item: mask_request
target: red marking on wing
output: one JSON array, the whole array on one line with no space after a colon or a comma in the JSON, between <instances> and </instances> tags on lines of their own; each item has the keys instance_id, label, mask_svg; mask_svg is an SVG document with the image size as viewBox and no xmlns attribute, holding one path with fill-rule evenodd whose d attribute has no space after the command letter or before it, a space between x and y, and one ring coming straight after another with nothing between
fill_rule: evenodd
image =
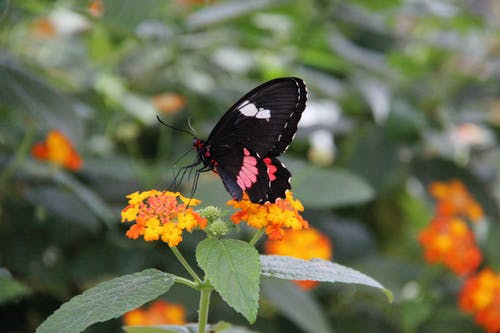
<instances>
[{"instance_id":1,"label":"red marking on wing","mask_svg":"<svg viewBox=\"0 0 500 333\"><path fill-rule=\"evenodd\" d=\"M249 188L257 181L258 170L256 166L257 164L257 159L253 156L250 155L250 152L247 148L243 148L244 155L243 160L242 166L238 174L236 179L237 183L242 190Z\"/></svg>"},{"instance_id":2,"label":"red marking on wing","mask_svg":"<svg viewBox=\"0 0 500 333\"><path fill-rule=\"evenodd\" d=\"M267 171L269 179L271 182L275 180L276 179L276 175L275 174L277 170L277 168L276 166L272 164L272 162L271 158L267 157L263 159L267 167Z\"/></svg>"}]
</instances>

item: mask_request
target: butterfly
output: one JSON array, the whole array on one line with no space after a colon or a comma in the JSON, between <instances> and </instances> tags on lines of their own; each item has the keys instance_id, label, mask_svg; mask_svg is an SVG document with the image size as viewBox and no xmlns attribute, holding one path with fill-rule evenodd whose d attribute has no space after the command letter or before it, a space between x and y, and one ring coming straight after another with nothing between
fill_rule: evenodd
<instances>
[{"instance_id":1,"label":"butterfly","mask_svg":"<svg viewBox=\"0 0 500 333\"><path fill-rule=\"evenodd\" d=\"M296 134L298 123L306 106L307 90L305 83L301 79L294 77L285 77L268 81L250 91L228 109L214 127L206 140L202 140L196 137L193 140L193 146L197 154L196 162L191 166L202 164L202 168L197 170L197 176L200 172L213 171L219 175L226 189L234 200L241 200L245 191L252 203L274 202L278 198L284 198L286 190L291 188L290 182L291 174L284 165L276 158L286 151Z\"/></svg>"}]
</instances>

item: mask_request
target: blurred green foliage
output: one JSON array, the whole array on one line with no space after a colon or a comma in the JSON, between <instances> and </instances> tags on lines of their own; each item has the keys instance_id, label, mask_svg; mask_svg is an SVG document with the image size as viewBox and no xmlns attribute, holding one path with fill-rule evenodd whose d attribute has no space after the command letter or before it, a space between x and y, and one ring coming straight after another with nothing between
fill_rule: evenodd
<instances>
[{"instance_id":1,"label":"blurred green foliage","mask_svg":"<svg viewBox=\"0 0 500 333\"><path fill-rule=\"evenodd\" d=\"M291 286L265 282L259 316L253 329L265 332L316 332L318 325L328 325L338 332L479 332L472 319L458 310L456 295L463 281L440 267L426 264L415 237L431 218L433 207L425 189L432 180L461 178L486 211L489 224L485 236L478 239L485 256L484 265L500 271L498 210L500 149L496 145L500 122L500 7L496 0L335 1L313 0L160 1L103 0L103 14L92 15L88 9L91 1L61 0L0 0L0 332L30 332L64 301L103 280L151 267L178 274L185 274L165 246L127 240L118 217L129 193L152 188L166 189L177 167L191 163L194 153L178 160L191 146L191 138L162 126L155 119L156 113L171 125L187 129L188 118L203 138L226 108L257 84L277 76L296 75L308 82L309 100L297 137L284 159L292 172L295 195L305 203L307 220L334 240L334 261L356 268L377 279L396 294L396 303L392 305L368 289L324 284L312 292L289 291L292 303L282 299ZM77 173L57 168L31 158L30 147L53 129L59 129L69 136L85 163ZM223 208L229 197L216 177L204 173L195 196ZM188 320L196 321L197 294L185 288L173 287L168 297L188 308ZM245 320L215 296L209 318L245 325ZM186 105L165 115L152 100L162 92L181 96ZM192 234L182 244L183 252L192 259L201 235ZM120 331L120 320L92 326L89 332ZM300 317L300 306L315 315ZM188 194L192 184L186 183L183 192Z\"/></svg>"}]
</instances>

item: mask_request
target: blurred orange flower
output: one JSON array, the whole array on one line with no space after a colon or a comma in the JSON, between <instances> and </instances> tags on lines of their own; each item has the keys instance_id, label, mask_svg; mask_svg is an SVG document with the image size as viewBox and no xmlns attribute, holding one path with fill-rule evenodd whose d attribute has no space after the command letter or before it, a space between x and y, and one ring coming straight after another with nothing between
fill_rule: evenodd
<instances>
[{"instance_id":1,"label":"blurred orange flower","mask_svg":"<svg viewBox=\"0 0 500 333\"><path fill-rule=\"evenodd\" d=\"M185 98L179 94L173 93L162 93L154 96L152 101L154 106L164 114L171 114L175 113L181 109L186 105Z\"/></svg>"},{"instance_id":2,"label":"blurred orange flower","mask_svg":"<svg viewBox=\"0 0 500 333\"><path fill-rule=\"evenodd\" d=\"M104 13L104 5L102 1L103 0L92 0L89 4L87 8L87 9L89 13L92 17L97 18L101 17Z\"/></svg>"},{"instance_id":3,"label":"blurred orange flower","mask_svg":"<svg viewBox=\"0 0 500 333\"><path fill-rule=\"evenodd\" d=\"M30 31L33 37L41 39L47 39L55 37L57 34L57 30L55 25L52 20L48 17L41 17L37 19L32 23Z\"/></svg>"},{"instance_id":4,"label":"blurred orange flower","mask_svg":"<svg viewBox=\"0 0 500 333\"><path fill-rule=\"evenodd\" d=\"M454 216L459 215L467 218L475 222L484 217L484 213L482 208L476 200L471 195L461 180L452 180L448 182L443 182L437 181L430 184L429 191L432 196L437 200L436 210L438 216Z\"/></svg>"},{"instance_id":5,"label":"blurred orange flower","mask_svg":"<svg viewBox=\"0 0 500 333\"><path fill-rule=\"evenodd\" d=\"M48 161L54 164L63 166L72 170L79 170L82 166L83 162L80 156L73 147L69 139L61 132L57 130L51 130L48 134L44 142L35 143L32 148L32 156L37 159L43 161Z\"/></svg>"},{"instance_id":6,"label":"blurred orange flower","mask_svg":"<svg viewBox=\"0 0 500 333\"><path fill-rule=\"evenodd\" d=\"M186 323L186 310L182 305L170 303L162 300L157 300L150 305L147 309L135 309L123 315L124 324L129 326L136 325L163 325L167 324L176 325L182 325Z\"/></svg>"},{"instance_id":7,"label":"blurred orange flower","mask_svg":"<svg viewBox=\"0 0 500 333\"><path fill-rule=\"evenodd\" d=\"M182 234L183 230L191 231L197 227L204 229L207 225L207 220L203 218L196 212L187 206L195 206L199 204L200 200L187 198L176 192L149 190L151 191L137 192L128 195L129 203L121 212L122 222L129 222L136 221L136 223L130 227L126 234L128 238L136 239L143 235L144 241L154 241L160 239L171 247L177 246L182 240Z\"/></svg>"},{"instance_id":8,"label":"blurred orange flower","mask_svg":"<svg viewBox=\"0 0 500 333\"><path fill-rule=\"evenodd\" d=\"M493 272L490 268L486 268L467 280L462 288L459 299L460 308L465 312L474 315L477 323L485 328L488 333L496 333L500 332L500 275Z\"/></svg>"},{"instance_id":9,"label":"blurred orange flower","mask_svg":"<svg viewBox=\"0 0 500 333\"><path fill-rule=\"evenodd\" d=\"M316 229L310 227L309 229L297 230L287 230L281 240L274 240L268 239L264 244L264 249L265 253L270 254L289 256L307 260L317 258L328 260L331 260L333 249L329 238L325 235L321 233ZM316 281L295 281L295 283L304 289L309 289L314 287L319 283Z\"/></svg>"},{"instance_id":10,"label":"blurred orange flower","mask_svg":"<svg viewBox=\"0 0 500 333\"><path fill-rule=\"evenodd\" d=\"M427 227L419 233L419 243L423 246L426 260L431 263L441 262L457 274L462 275L470 273L476 270L482 260L482 255L475 241L474 235L465 222L459 218L453 218L437 217L431 221Z\"/></svg>"},{"instance_id":11,"label":"blurred orange flower","mask_svg":"<svg viewBox=\"0 0 500 333\"><path fill-rule=\"evenodd\" d=\"M270 239L275 240L282 239L286 228L294 230L308 229L308 222L299 214L305 209L299 201L294 199L292 191L287 191L285 199L278 198L275 203L270 203L260 204L251 202L245 193L242 201L231 200L226 203L241 211L235 213L230 217L234 224L237 224L244 220L249 225L258 229L265 228L266 233Z\"/></svg>"}]
</instances>

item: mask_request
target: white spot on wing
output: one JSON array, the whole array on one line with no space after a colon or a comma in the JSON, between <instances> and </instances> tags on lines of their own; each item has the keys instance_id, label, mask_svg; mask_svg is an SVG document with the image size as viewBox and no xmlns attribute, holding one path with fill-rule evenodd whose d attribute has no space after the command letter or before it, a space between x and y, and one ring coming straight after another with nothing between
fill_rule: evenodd
<instances>
[{"instance_id":1,"label":"white spot on wing","mask_svg":"<svg viewBox=\"0 0 500 333\"><path fill-rule=\"evenodd\" d=\"M254 117L258 119L266 119L268 122L271 116L271 113L269 109L259 108L256 107L256 105L248 101L243 101L238 108L239 112L243 115L249 117Z\"/></svg>"}]
</instances>

